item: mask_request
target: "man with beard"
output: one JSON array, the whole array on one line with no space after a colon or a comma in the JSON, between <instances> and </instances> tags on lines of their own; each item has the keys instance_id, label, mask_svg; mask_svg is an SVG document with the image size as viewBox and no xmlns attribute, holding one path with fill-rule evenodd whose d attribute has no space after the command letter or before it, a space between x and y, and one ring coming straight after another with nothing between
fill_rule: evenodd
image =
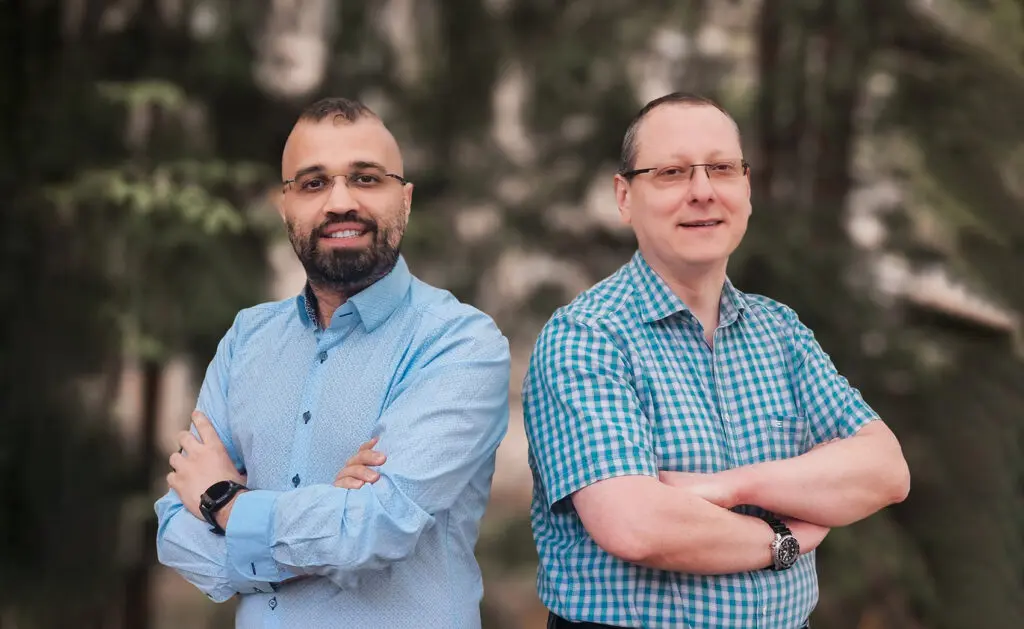
<instances>
[{"instance_id":1,"label":"man with beard","mask_svg":"<svg viewBox=\"0 0 1024 629\"><path fill-rule=\"evenodd\" d=\"M284 148L279 209L309 282L298 297L242 310L220 343L203 381L191 430L179 434L180 449L170 456L169 492L157 502L159 558L217 603L239 595L237 627L479 627L482 584L473 551L490 489L496 449L508 426L509 344L488 316L413 277L398 249L411 211L412 185L405 179L399 146L379 118L362 104L344 99L325 99L304 110ZM334 479L354 452L368 483L344 484Z\"/></svg>"}]
</instances>

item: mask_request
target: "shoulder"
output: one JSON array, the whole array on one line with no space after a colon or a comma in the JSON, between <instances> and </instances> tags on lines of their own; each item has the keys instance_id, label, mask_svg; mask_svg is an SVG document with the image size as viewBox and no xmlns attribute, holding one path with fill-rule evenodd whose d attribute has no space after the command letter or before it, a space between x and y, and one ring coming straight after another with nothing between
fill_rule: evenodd
<instances>
[{"instance_id":1,"label":"shoulder","mask_svg":"<svg viewBox=\"0 0 1024 629\"><path fill-rule=\"evenodd\" d=\"M231 327L226 336L236 344L245 342L270 330L279 330L281 325L287 325L291 323L298 323L298 307L295 296L282 300L265 302L242 309L236 315Z\"/></svg>"},{"instance_id":2,"label":"shoulder","mask_svg":"<svg viewBox=\"0 0 1024 629\"><path fill-rule=\"evenodd\" d=\"M550 320L566 319L576 321L594 328L617 327L633 320L635 313L633 309L635 292L635 285L631 279L630 267L626 265L577 296L568 304L556 310Z\"/></svg>"},{"instance_id":3,"label":"shoulder","mask_svg":"<svg viewBox=\"0 0 1024 629\"><path fill-rule=\"evenodd\" d=\"M748 322L757 328L759 333L778 338L785 343L785 347L795 361L799 362L810 352L816 351L817 345L813 331L802 322L797 312L787 305L762 295L743 293L748 311Z\"/></svg>"},{"instance_id":4,"label":"shoulder","mask_svg":"<svg viewBox=\"0 0 1024 629\"><path fill-rule=\"evenodd\" d=\"M796 326L801 325L797 313L789 306L766 296L750 293L741 293L748 309L749 315L756 321L776 327L781 330L792 331Z\"/></svg>"},{"instance_id":5,"label":"shoulder","mask_svg":"<svg viewBox=\"0 0 1024 629\"><path fill-rule=\"evenodd\" d=\"M564 367L569 363L598 361L606 363L623 358L629 354L628 347L636 329L641 323L635 307L635 286L630 280L629 268L625 266L580 294L569 303L557 309L543 327L536 341L530 364L531 370L544 366L560 365Z\"/></svg>"},{"instance_id":6,"label":"shoulder","mask_svg":"<svg viewBox=\"0 0 1024 629\"><path fill-rule=\"evenodd\" d=\"M415 336L425 345L438 344L447 345L453 342L468 343L479 348L484 347L508 354L508 341L491 316L471 304L461 301L449 291L432 286L414 277L410 288L408 302L408 313L415 328Z\"/></svg>"}]
</instances>

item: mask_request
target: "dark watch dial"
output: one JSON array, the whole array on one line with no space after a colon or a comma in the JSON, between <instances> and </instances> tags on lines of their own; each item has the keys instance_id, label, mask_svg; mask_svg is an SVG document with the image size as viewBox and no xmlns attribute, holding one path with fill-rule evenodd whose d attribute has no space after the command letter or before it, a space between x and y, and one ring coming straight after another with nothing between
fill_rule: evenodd
<instances>
[{"instance_id":1,"label":"dark watch dial","mask_svg":"<svg viewBox=\"0 0 1024 629\"><path fill-rule=\"evenodd\" d=\"M800 550L798 541L793 537L785 537L779 541L777 554L779 563L785 566L791 566L796 562L799 556Z\"/></svg>"}]
</instances>

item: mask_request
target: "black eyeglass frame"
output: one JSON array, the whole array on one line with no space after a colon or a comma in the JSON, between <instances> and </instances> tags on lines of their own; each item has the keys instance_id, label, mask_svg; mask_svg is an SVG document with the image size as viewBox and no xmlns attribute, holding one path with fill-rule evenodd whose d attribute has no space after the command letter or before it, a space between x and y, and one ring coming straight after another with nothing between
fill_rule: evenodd
<instances>
[{"instance_id":1,"label":"black eyeglass frame","mask_svg":"<svg viewBox=\"0 0 1024 629\"><path fill-rule=\"evenodd\" d=\"M628 181L638 175L654 171L671 166L667 165L632 170L618 173ZM706 175L710 178L710 173L707 168L732 160L724 160L726 161L714 163L694 164L689 165L690 171L690 179L692 179L695 167L704 167ZM750 163L745 160L740 160L742 170L741 175L746 175L749 171L750 167Z\"/></svg>"}]
</instances>

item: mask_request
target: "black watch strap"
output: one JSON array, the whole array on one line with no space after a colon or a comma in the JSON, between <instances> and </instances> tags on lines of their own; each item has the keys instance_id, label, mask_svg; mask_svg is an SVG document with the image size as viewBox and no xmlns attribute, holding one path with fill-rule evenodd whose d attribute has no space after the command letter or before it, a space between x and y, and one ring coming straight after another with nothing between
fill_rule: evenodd
<instances>
[{"instance_id":1,"label":"black watch strap","mask_svg":"<svg viewBox=\"0 0 1024 629\"><path fill-rule=\"evenodd\" d=\"M760 515L761 519L765 521L777 535L792 535L791 530L779 519L769 515Z\"/></svg>"},{"instance_id":2,"label":"black watch strap","mask_svg":"<svg viewBox=\"0 0 1024 629\"><path fill-rule=\"evenodd\" d=\"M222 508L240 491L247 489L245 486L233 481L221 481L211 486L200 498L200 511L204 518L211 527L211 532L220 535L225 535L225 531L218 523L216 519L216 513Z\"/></svg>"}]
</instances>

